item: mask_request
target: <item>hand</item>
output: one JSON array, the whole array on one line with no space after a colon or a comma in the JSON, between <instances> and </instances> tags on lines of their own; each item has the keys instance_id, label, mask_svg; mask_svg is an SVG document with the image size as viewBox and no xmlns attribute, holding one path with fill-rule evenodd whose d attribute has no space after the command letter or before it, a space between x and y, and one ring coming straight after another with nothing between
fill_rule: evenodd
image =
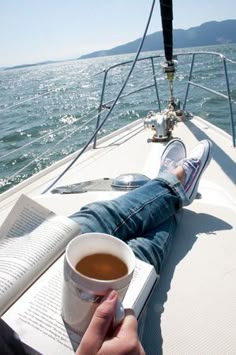
<instances>
[{"instance_id":1,"label":"hand","mask_svg":"<svg viewBox=\"0 0 236 355\"><path fill-rule=\"evenodd\" d=\"M111 291L107 296L105 300L100 304L96 310L88 328L83 337L79 347L76 352L76 355L112 355L110 354L119 355L146 355L138 338L137 331L137 321L134 315L129 312L126 312L126 316L120 325L116 329L111 331L112 323L115 313L118 296L116 291Z\"/></svg>"}]
</instances>

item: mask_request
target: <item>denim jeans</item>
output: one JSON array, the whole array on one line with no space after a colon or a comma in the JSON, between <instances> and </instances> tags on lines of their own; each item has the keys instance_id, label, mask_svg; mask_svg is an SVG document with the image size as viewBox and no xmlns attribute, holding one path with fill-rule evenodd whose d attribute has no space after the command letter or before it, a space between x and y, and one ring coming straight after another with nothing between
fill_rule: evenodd
<instances>
[{"instance_id":1,"label":"denim jeans","mask_svg":"<svg viewBox=\"0 0 236 355\"><path fill-rule=\"evenodd\" d=\"M81 233L100 232L110 234L128 243L138 258L154 265L157 273L159 273L168 253L177 223L176 213L180 210L182 206L188 204L184 190L178 179L173 175L166 173L160 173L156 179L151 180L144 185L112 200L107 201L95 202L82 207L80 211L72 215L71 218L80 224Z\"/></svg>"}]
</instances>

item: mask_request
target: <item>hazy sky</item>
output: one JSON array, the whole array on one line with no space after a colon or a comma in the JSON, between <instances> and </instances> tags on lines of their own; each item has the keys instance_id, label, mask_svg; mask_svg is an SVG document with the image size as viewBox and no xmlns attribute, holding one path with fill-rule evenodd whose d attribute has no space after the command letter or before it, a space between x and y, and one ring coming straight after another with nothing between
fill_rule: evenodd
<instances>
[{"instance_id":1,"label":"hazy sky","mask_svg":"<svg viewBox=\"0 0 236 355\"><path fill-rule=\"evenodd\" d=\"M142 36L151 6L153 0L0 0L0 66L36 62L51 59L59 59L75 57L97 50L110 48L136 39ZM236 18L236 0L173 0L174 8L174 19L173 24L174 28L181 28L185 29L199 25L204 22L215 20L218 21ZM156 0L155 12L150 26L149 33L161 30L159 0Z\"/></svg>"}]
</instances>

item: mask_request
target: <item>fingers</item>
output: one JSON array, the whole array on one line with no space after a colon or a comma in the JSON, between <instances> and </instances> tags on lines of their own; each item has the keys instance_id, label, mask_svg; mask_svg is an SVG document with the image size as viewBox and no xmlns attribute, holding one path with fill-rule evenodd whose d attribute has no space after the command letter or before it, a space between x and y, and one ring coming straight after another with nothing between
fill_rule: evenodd
<instances>
[{"instance_id":1,"label":"fingers","mask_svg":"<svg viewBox=\"0 0 236 355\"><path fill-rule=\"evenodd\" d=\"M102 345L106 336L108 330L113 320L116 308L118 296L116 291L111 291L106 298L98 307L96 310L88 328L83 337L79 347L75 355L80 355L89 354L91 355L96 354Z\"/></svg>"},{"instance_id":2,"label":"fingers","mask_svg":"<svg viewBox=\"0 0 236 355\"><path fill-rule=\"evenodd\" d=\"M126 311L126 315L122 323L116 330L112 338L103 343L103 345L99 350L97 355L108 355L112 354L121 355L145 355L144 350L138 338L137 331L137 321L131 310Z\"/></svg>"},{"instance_id":3,"label":"fingers","mask_svg":"<svg viewBox=\"0 0 236 355\"><path fill-rule=\"evenodd\" d=\"M122 340L120 350L120 354L125 355L145 355L144 349L143 348L139 340L137 333L137 324L138 326L137 320L134 314L133 310L129 309L125 311L126 315L125 319L116 336L121 340Z\"/></svg>"},{"instance_id":4,"label":"fingers","mask_svg":"<svg viewBox=\"0 0 236 355\"><path fill-rule=\"evenodd\" d=\"M126 314L122 323L117 328L109 338L107 338L108 331L112 324L116 309L118 296L116 291L111 291L105 300L98 307L94 315L86 332L83 337L79 347L75 355L109 355L113 354L120 355L146 355L138 338L137 331L137 321L131 310L126 310Z\"/></svg>"}]
</instances>

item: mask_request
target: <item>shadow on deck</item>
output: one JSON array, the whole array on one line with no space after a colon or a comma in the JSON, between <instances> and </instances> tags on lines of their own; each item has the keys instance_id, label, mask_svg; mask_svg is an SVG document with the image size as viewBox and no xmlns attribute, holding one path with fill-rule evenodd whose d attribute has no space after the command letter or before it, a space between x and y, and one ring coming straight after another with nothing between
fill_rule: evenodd
<instances>
[{"instance_id":1,"label":"shadow on deck","mask_svg":"<svg viewBox=\"0 0 236 355\"><path fill-rule=\"evenodd\" d=\"M179 225L167 260L162 270L160 279L152 295L147 308L139 325L140 338L147 355L157 355L166 354L170 355L183 353L187 354L191 353L189 349L185 348L184 342L181 338L181 329L176 329L178 326L175 321L181 311L178 307L178 302L185 302L185 298L190 296L184 292L189 288L196 287L196 284L189 284L189 278L191 281L191 257L188 258L190 262L190 269L188 269L189 262L181 264L192 249L196 249L194 245L201 234L205 237L217 236L218 231L232 230L232 225L217 217L207 213L198 213L188 209L184 209L182 219ZM171 352L163 350L163 345L169 342L173 344L178 344L180 349L174 347ZM177 301L175 302L176 287L176 283L178 283ZM167 319L165 319L166 305L168 308L168 314ZM183 323L183 327L191 326L191 324L187 325ZM175 273L178 267L178 274L176 278ZM191 302L194 308L194 298ZM177 343L183 341L181 346ZM174 289L172 289L173 283L175 284ZM199 256L199 263L202 261ZM193 274L193 283L195 283L194 278Z\"/></svg>"}]
</instances>

